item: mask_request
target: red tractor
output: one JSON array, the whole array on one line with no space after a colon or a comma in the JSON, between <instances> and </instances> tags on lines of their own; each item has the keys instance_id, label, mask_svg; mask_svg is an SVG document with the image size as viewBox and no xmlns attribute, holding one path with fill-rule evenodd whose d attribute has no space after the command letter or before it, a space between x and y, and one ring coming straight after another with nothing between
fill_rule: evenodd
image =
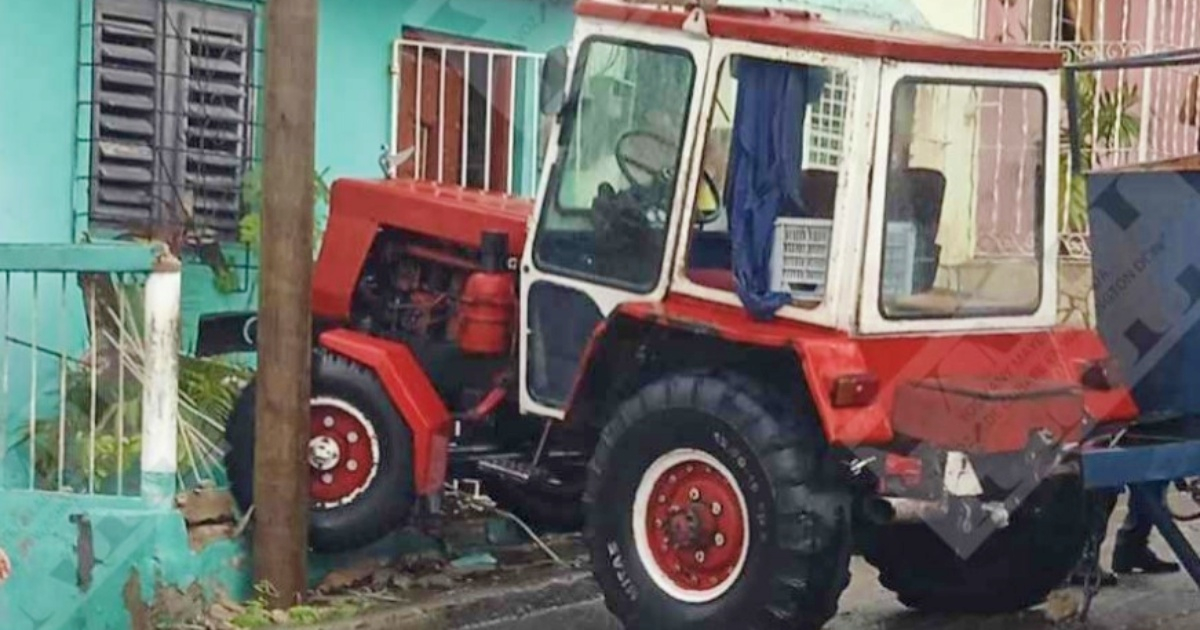
<instances>
[{"instance_id":1,"label":"red tractor","mask_svg":"<svg viewBox=\"0 0 1200 630\"><path fill-rule=\"evenodd\" d=\"M581 1L571 50L550 53L543 69L539 102L553 122L537 200L404 179L337 181L314 280L313 310L317 319L311 414L311 542L319 553L363 547L438 506L450 478L482 479L499 503L545 528L583 527L597 577L611 610L630 628L819 628L834 615L856 549L880 570L882 582L918 610L1006 612L1037 604L1070 573L1086 542L1088 505L1076 456L1087 438L1126 425L1138 414L1129 392L1114 376L1104 344L1090 331L1056 329L1060 54L894 29L851 30L802 11ZM227 426L232 490L244 508L252 503L254 384L248 386ZM207 321L201 335L252 328L232 315Z\"/></svg>"}]
</instances>

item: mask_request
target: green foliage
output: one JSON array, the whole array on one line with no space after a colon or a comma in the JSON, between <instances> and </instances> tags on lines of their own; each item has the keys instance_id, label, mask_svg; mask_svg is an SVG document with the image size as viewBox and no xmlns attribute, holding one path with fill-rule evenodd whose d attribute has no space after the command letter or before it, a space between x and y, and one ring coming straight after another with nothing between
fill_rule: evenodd
<instances>
[{"instance_id":1,"label":"green foliage","mask_svg":"<svg viewBox=\"0 0 1200 630\"><path fill-rule=\"evenodd\" d=\"M261 238L262 212L264 201L261 166L255 165L243 174L240 198L242 217L239 222L238 231L238 241L257 255ZM329 168L314 174L314 257L320 242L323 228L318 209L328 205L330 193L330 186L327 180ZM239 282L234 260L226 255L221 260L224 264L210 264L214 274L214 286L219 293L227 294L236 292L239 288Z\"/></svg>"},{"instance_id":2,"label":"green foliage","mask_svg":"<svg viewBox=\"0 0 1200 630\"><path fill-rule=\"evenodd\" d=\"M1141 122L1131 111L1139 103L1140 95L1137 85L1120 84L1116 89L1098 92L1096 75L1089 73L1077 74L1077 101L1079 105L1078 129L1083 170L1104 165L1103 154L1132 149L1137 142L1141 131ZM1060 194L1060 226L1063 231L1080 233L1086 231L1088 206L1086 178L1073 172L1070 166L1071 147L1069 134L1063 131L1059 169L1060 181L1065 190Z\"/></svg>"},{"instance_id":3,"label":"green foliage","mask_svg":"<svg viewBox=\"0 0 1200 630\"><path fill-rule=\"evenodd\" d=\"M350 618L362 611L366 607L353 601L340 601L327 606L297 605L285 610L271 610L268 599L272 590L269 584L261 583L255 587L257 596L244 604L244 611L230 621L235 627L251 629L281 624L296 625L310 625Z\"/></svg>"},{"instance_id":4,"label":"green foliage","mask_svg":"<svg viewBox=\"0 0 1200 630\"><path fill-rule=\"evenodd\" d=\"M94 358L89 349L80 360L64 357L64 405L37 421L35 447L35 481L38 488L55 489L59 488L58 469L62 461L64 489L87 491L94 456L96 488L113 493L118 470L126 477L125 490L132 490L140 463L141 443L141 406L144 342L136 315L142 312L140 286L111 284L107 286L125 295L119 306L104 303L103 291L97 291L97 334L88 336L98 340ZM218 460L216 450L223 437L223 421L230 413L238 392L251 375L249 369L224 361L180 355L179 360L179 427L177 464L182 476L204 471L211 473ZM89 437L95 435L94 454ZM29 439L27 426L23 440Z\"/></svg>"},{"instance_id":5,"label":"green foliage","mask_svg":"<svg viewBox=\"0 0 1200 630\"><path fill-rule=\"evenodd\" d=\"M239 225L239 241L254 250L258 250L261 234L261 219L264 202L263 196L262 169L256 165L244 174L242 185L241 198L243 217ZM330 186L327 180L329 168L314 174L313 180L314 190L314 216L317 209L328 205L330 194ZM319 242L322 229L316 215L314 218L314 244Z\"/></svg>"}]
</instances>

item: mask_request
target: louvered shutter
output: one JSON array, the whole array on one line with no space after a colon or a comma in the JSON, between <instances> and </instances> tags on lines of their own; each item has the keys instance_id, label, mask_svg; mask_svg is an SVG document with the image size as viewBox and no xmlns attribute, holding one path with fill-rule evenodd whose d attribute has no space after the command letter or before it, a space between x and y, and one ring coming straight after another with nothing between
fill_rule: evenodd
<instances>
[{"instance_id":1,"label":"louvered shutter","mask_svg":"<svg viewBox=\"0 0 1200 630\"><path fill-rule=\"evenodd\" d=\"M157 215L155 195L157 148L159 144L158 101L161 80L159 72L162 47L159 35L159 19L156 5L137 1L106 0L95 4L93 87L92 102L92 144L91 217L94 223L107 227L122 229L149 224Z\"/></svg>"},{"instance_id":2,"label":"louvered shutter","mask_svg":"<svg viewBox=\"0 0 1200 630\"><path fill-rule=\"evenodd\" d=\"M172 165L173 179L180 184L181 203L190 209L196 226L210 230L224 241L235 237L241 213L239 199L242 175L250 159L251 121L251 37L253 18L249 12L189 4L173 4L168 7L167 57L174 67L167 74L168 95L172 102L170 108L178 114L164 124L174 146Z\"/></svg>"}]
</instances>

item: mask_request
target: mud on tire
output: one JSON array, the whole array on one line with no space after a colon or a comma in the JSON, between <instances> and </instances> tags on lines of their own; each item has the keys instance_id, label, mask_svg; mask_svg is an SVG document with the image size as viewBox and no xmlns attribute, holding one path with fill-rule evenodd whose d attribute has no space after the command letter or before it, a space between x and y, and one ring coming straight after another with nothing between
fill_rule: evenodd
<instances>
[{"instance_id":1,"label":"mud on tire","mask_svg":"<svg viewBox=\"0 0 1200 630\"><path fill-rule=\"evenodd\" d=\"M865 530L860 538L864 557L879 570L882 585L895 592L902 603L911 608L930 612L988 614L1015 612L1041 603L1050 592L1061 585L1079 561L1089 533L1084 490L1079 476L1058 476L1045 481L1024 501L1008 527L995 533L970 558L962 559L929 527L923 524L879 527Z\"/></svg>"},{"instance_id":2,"label":"mud on tire","mask_svg":"<svg viewBox=\"0 0 1200 630\"><path fill-rule=\"evenodd\" d=\"M593 560L593 570L611 610L629 629L732 628L816 630L836 613L838 598L849 582L851 500L849 492L828 476L826 446L816 420L803 417L763 389L735 375L673 375L648 385L618 408L602 434L591 464L584 500L586 519L585 537ZM662 513L657 495L686 496L703 487L701 506L708 506L709 496L730 498L730 487L740 494L745 513L741 560L724 580L702 568L691 574L717 583L691 585L672 560L657 560L652 546L661 543L664 556L677 557L653 522ZM738 532L726 522L717 529L730 535L722 540L732 545ZM689 465L704 473L693 486ZM726 554L726 549L711 547L710 555ZM680 488L675 486L674 471L683 476Z\"/></svg>"},{"instance_id":3,"label":"mud on tire","mask_svg":"<svg viewBox=\"0 0 1200 630\"><path fill-rule=\"evenodd\" d=\"M310 514L309 544L317 552L332 553L361 548L374 542L407 522L415 502L411 432L373 373L364 367L332 354L321 352L314 356L312 394L313 402L324 401L340 406L367 424L364 428L374 439L375 468L363 487L336 506L329 502L323 506L314 499ZM256 381L251 381L241 393L226 424L226 439L229 446L225 460L232 493L243 511L253 504Z\"/></svg>"}]
</instances>

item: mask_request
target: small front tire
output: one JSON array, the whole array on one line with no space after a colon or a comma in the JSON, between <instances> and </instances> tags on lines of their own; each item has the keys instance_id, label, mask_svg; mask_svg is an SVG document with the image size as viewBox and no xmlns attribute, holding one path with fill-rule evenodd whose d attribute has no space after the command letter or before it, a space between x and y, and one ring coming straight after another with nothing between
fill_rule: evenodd
<instances>
[{"instance_id":1,"label":"small front tire","mask_svg":"<svg viewBox=\"0 0 1200 630\"><path fill-rule=\"evenodd\" d=\"M365 547L405 524L410 517L415 498L411 432L372 372L360 365L330 353L320 352L314 359L310 427L309 461L311 506L309 521L309 544L315 552L336 553ZM225 460L232 493L243 511L253 504L256 384L253 380L242 392L226 424L226 439L229 445Z\"/></svg>"}]
</instances>

